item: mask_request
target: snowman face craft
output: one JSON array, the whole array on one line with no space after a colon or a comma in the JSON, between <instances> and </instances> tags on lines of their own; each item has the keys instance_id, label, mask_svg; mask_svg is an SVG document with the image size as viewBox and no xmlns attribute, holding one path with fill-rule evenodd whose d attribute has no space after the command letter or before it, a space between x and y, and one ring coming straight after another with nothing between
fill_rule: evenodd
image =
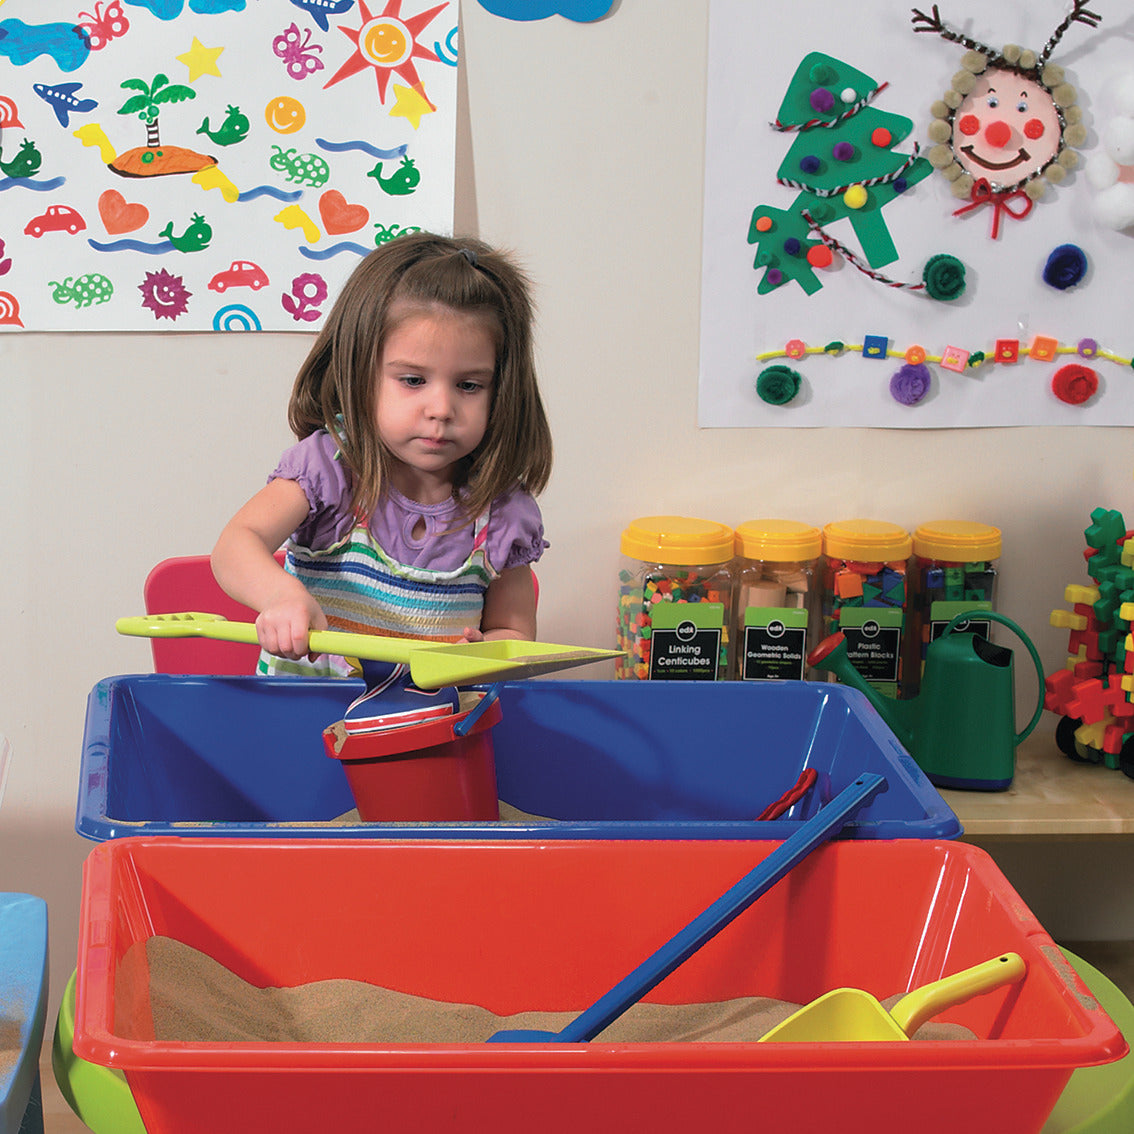
<instances>
[{"instance_id":1,"label":"snowman face craft","mask_svg":"<svg viewBox=\"0 0 1134 1134\"><path fill-rule=\"evenodd\" d=\"M1027 182L1051 164L1059 155L1064 125L1050 91L1035 80L1012 70L990 67L980 75L953 115L951 145L954 161L972 178L986 180L994 190L1010 190Z\"/></svg>"}]
</instances>

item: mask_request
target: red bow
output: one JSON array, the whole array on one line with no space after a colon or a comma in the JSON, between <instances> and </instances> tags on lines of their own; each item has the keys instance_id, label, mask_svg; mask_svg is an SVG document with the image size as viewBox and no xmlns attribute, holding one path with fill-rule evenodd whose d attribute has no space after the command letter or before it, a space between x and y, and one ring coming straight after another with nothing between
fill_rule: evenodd
<instances>
[{"instance_id":1,"label":"red bow","mask_svg":"<svg viewBox=\"0 0 1134 1134\"><path fill-rule=\"evenodd\" d=\"M970 203L954 211L955 217L987 204L995 205L991 236L994 240L998 237L1001 215L1006 214L1015 219L1025 219L1030 212L1034 203L1022 188L1011 190L994 191L986 178L975 180L970 195ZM1022 205L1021 211L1015 211L1010 202L1017 201Z\"/></svg>"}]
</instances>

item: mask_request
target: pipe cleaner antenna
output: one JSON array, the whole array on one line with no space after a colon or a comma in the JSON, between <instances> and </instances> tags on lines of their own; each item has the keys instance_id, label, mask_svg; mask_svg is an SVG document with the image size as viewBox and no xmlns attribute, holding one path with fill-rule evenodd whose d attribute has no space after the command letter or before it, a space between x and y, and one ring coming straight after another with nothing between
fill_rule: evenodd
<instances>
[{"instance_id":1,"label":"pipe cleaner antenna","mask_svg":"<svg viewBox=\"0 0 1134 1134\"><path fill-rule=\"evenodd\" d=\"M912 12L911 22L914 26L914 31L918 33L927 32L936 34L949 41L957 43L971 50L977 51L988 58L991 64L1002 60L1001 52L964 34L949 27L940 17L938 5L933 4L931 16L915 8Z\"/></svg>"},{"instance_id":2,"label":"pipe cleaner antenna","mask_svg":"<svg viewBox=\"0 0 1134 1134\"><path fill-rule=\"evenodd\" d=\"M1098 26L1101 18L1098 14L1091 11L1086 6L1089 0L1073 0L1072 10L1054 31L1038 56L1038 65L1041 70L1063 36L1073 23L1081 23L1093 29Z\"/></svg>"}]
</instances>

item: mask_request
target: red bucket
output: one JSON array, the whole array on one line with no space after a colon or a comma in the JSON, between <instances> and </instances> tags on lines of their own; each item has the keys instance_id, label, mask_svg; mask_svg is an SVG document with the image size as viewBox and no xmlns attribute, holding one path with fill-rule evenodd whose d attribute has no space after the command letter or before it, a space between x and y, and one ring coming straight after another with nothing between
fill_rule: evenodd
<instances>
[{"instance_id":1,"label":"red bucket","mask_svg":"<svg viewBox=\"0 0 1134 1134\"><path fill-rule=\"evenodd\" d=\"M340 738L332 727L323 731L326 754L342 763L362 821L484 821L500 819L491 729L503 716L498 699L492 702L463 737L455 733L455 727L476 709L477 705L459 714L411 726Z\"/></svg>"}]
</instances>

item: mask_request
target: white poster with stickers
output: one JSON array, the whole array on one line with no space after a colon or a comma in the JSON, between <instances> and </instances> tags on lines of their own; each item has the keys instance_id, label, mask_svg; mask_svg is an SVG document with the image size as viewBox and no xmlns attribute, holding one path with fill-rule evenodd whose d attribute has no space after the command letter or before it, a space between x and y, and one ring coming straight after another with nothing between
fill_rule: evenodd
<instances>
[{"instance_id":1,"label":"white poster with stickers","mask_svg":"<svg viewBox=\"0 0 1134 1134\"><path fill-rule=\"evenodd\" d=\"M6 331L153 330L317 330L341 285L363 256L406 231L452 232L457 64L458 0L0 0L0 328Z\"/></svg>"}]
</instances>

